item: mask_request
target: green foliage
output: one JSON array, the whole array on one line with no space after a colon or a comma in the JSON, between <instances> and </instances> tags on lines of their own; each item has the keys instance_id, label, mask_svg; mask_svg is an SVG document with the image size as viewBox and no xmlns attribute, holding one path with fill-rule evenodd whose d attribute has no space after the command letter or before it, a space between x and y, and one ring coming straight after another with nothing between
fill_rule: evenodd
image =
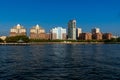
<instances>
[{"instance_id":1,"label":"green foliage","mask_svg":"<svg viewBox=\"0 0 120 80\"><path fill-rule=\"evenodd\" d=\"M117 37L117 42L120 42L120 36L118 39Z\"/></svg>"},{"instance_id":2,"label":"green foliage","mask_svg":"<svg viewBox=\"0 0 120 80\"><path fill-rule=\"evenodd\" d=\"M63 42L65 40L50 40L38 39L30 39L30 42Z\"/></svg>"},{"instance_id":3,"label":"green foliage","mask_svg":"<svg viewBox=\"0 0 120 80\"><path fill-rule=\"evenodd\" d=\"M45 40L37 39L30 39L30 42L47 42L49 40Z\"/></svg>"},{"instance_id":4,"label":"green foliage","mask_svg":"<svg viewBox=\"0 0 120 80\"><path fill-rule=\"evenodd\" d=\"M0 42L5 42L1 39L0 37Z\"/></svg>"},{"instance_id":5,"label":"green foliage","mask_svg":"<svg viewBox=\"0 0 120 80\"><path fill-rule=\"evenodd\" d=\"M109 40L104 40L105 43L119 43L120 41L120 37L118 38L113 38Z\"/></svg>"},{"instance_id":6,"label":"green foliage","mask_svg":"<svg viewBox=\"0 0 120 80\"><path fill-rule=\"evenodd\" d=\"M105 42L102 40L79 40L76 42Z\"/></svg>"},{"instance_id":7,"label":"green foliage","mask_svg":"<svg viewBox=\"0 0 120 80\"><path fill-rule=\"evenodd\" d=\"M112 41L107 39L105 40L103 41L105 42L110 42Z\"/></svg>"},{"instance_id":8,"label":"green foliage","mask_svg":"<svg viewBox=\"0 0 120 80\"><path fill-rule=\"evenodd\" d=\"M76 40L67 40L65 41L72 42L79 42Z\"/></svg>"},{"instance_id":9,"label":"green foliage","mask_svg":"<svg viewBox=\"0 0 120 80\"><path fill-rule=\"evenodd\" d=\"M37 39L30 39L26 36L13 36L11 37L7 37L5 41L10 43L14 42L13 43L28 42L65 42L63 41L70 42L99 42L112 43L120 42L120 37L118 38L113 38L110 40L51 40ZM4 42L4 41L0 39L0 42Z\"/></svg>"},{"instance_id":10,"label":"green foliage","mask_svg":"<svg viewBox=\"0 0 120 80\"><path fill-rule=\"evenodd\" d=\"M20 40L24 42L29 42L29 38L26 36L11 36L13 37L8 37L6 38L6 42L11 42L9 43L13 42L18 43L19 41Z\"/></svg>"},{"instance_id":11,"label":"green foliage","mask_svg":"<svg viewBox=\"0 0 120 80\"><path fill-rule=\"evenodd\" d=\"M112 42L117 42L117 39L113 38L109 41Z\"/></svg>"}]
</instances>

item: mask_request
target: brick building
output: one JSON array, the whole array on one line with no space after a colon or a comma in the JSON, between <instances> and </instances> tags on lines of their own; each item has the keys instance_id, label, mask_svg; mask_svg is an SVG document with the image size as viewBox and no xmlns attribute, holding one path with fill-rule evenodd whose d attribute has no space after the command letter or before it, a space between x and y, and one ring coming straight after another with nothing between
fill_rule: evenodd
<instances>
[{"instance_id":1,"label":"brick building","mask_svg":"<svg viewBox=\"0 0 120 80\"><path fill-rule=\"evenodd\" d=\"M92 34L92 39L95 40L102 40L103 38L102 37L102 33L96 33Z\"/></svg>"},{"instance_id":2,"label":"brick building","mask_svg":"<svg viewBox=\"0 0 120 80\"><path fill-rule=\"evenodd\" d=\"M103 39L109 39L109 41L112 37L112 33L104 33L103 35Z\"/></svg>"},{"instance_id":3,"label":"brick building","mask_svg":"<svg viewBox=\"0 0 120 80\"><path fill-rule=\"evenodd\" d=\"M81 33L79 36L79 40L92 40L92 34L90 33Z\"/></svg>"},{"instance_id":4,"label":"brick building","mask_svg":"<svg viewBox=\"0 0 120 80\"><path fill-rule=\"evenodd\" d=\"M50 39L49 34L46 34L44 29L38 25L34 26L30 29L30 39L49 39L49 37Z\"/></svg>"}]
</instances>

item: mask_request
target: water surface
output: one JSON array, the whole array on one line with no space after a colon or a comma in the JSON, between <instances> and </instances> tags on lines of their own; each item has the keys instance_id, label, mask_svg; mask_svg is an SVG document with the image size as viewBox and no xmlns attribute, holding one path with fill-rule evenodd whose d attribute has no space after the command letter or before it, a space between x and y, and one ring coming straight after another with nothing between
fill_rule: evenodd
<instances>
[{"instance_id":1,"label":"water surface","mask_svg":"<svg viewBox=\"0 0 120 80\"><path fill-rule=\"evenodd\" d=\"M35 45L19 46L0 46L0 80L120 80L120 45L118 44L43 44L39 45Z\"/></svg>"}]
</instances>

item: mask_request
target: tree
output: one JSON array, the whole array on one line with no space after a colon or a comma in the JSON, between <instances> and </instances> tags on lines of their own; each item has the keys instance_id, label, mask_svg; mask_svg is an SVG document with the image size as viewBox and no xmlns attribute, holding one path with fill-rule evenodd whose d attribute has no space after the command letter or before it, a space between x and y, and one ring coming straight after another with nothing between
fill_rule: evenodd
<instances>
[{"instance_id":1,"label":"tree","mask_svg":"<svg viewBox=\"0 0 120 80\"><path fill-rule=\"evenodd\" d=\"M26 36L10 36L12 37L7 37L6 40L6 42L20 42L18 41L22 40L22 42L29 42L29 38Z\"/></svg>"},{"instance_id":2,"label":"tree","mask_svg":"<svg viewBox=\"0 0 120 80\"><path fill-rule=\"evenodd\" d=\"M120 42L120 36L118 39L117 37L117 42Z\"/></svg>"},{"instance_id":3,"label":"tree","mask_svg":"<svg viewBox=\"0 0 120 80\"><path fill-rule=\"evenodd\" d=\"M0 42L5 42L1 39L0 37Z\"/></svg>"}]
</instances>

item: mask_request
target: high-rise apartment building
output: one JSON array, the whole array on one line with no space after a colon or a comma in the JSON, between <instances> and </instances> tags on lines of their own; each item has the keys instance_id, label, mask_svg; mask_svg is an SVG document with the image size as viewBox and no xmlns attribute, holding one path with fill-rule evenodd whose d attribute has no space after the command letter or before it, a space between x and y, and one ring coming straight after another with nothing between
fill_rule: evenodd
<instances>
[{"instance_id":1,"label":"high-rise apartment building","mask_svg":"<svg viewBox=\"0 0 120 80\"><path fill-rule=\"evenodd\" d=\"M66 29L65 29L61 27L56 27L50 30L51 35L51 39L54 40L58 39L63 40L67 39L66 38Z\"/></svg>"},{"instance_id":2,"label":"high-rise apartment building","mask_svg":"<svg viewBox=\"0 0 120 80\"><path fill-rule=\"evenodd\" d=\"M37 24L38 25L34 26L30 29L30 39L46 39L46 37L45 30Z\"/></svg>"},{"instance_id":3,"label":"high-rise apartment building","mask_svg":"<svg viewBox=\"0 0 120 80\"><path fill-rule=\"evenodd\" d=\"M93 28L92 30L92 34L99 33L101 33L99 28Z\"/></svg>"},{"instance_id":4,"label":"high-rise apartment building","mask_svg":"<svg viewBox=\"0 0 120 80\"><path fill-rule=\"evenodd\" d=\"M22 26L19 24L18 25L13 27L13 28L10 29L10 36L17 36L22 35L26 35L26 29Z\"/></svg>"},{"instance_id":5,"label":"high-rise apartment building","mask_svg":"<svg viewBox=\"0 0 120 80\"><path fill-rule=\"evenodd\" d=\"M77 40L82 32L82 29L81 28L77 28L76 32Z\"/></svg>"},{"instance_id":6,"label":"high-rise apartment building","mask_svg":"<svg viewBox=\"0 0 120 80\"><path fill-rule=\"evenodd\" d=\"M72 40L76 40L76 20L70 20L68 23L68 39Z\"/></svg>"},{"instance_id":7,"label":"high-rise apartment building","mask_svg":"<svg viewBox=\"0 0 120 80\"><path fill-rule=\"evenodd\" d=\"M102 33L101 33L99 28L93 28L92 31L92 39L97 40L102 40Z\"/></svg>"}]
</instances>

